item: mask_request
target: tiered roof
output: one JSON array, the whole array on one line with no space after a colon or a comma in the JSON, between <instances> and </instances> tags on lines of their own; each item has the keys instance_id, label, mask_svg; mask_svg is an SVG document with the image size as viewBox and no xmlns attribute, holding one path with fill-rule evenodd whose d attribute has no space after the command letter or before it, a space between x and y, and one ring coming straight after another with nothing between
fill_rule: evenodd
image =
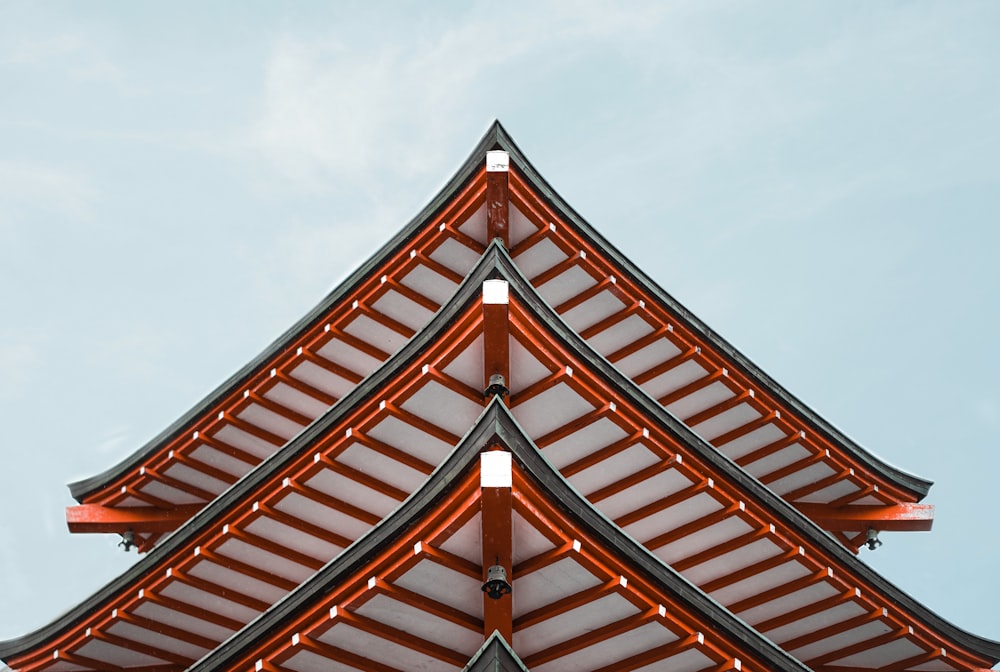
<instances>
[{"instance_id":1,"label":"tiered roof","mask_svg":"<svg viewBox=\"0 0 1000 672\"><path fill-rule=\"evenodd\" d=\"M0 646L0 656L24 670L397 669L460 670L497 629L490 649L510 669L769 669L972 670L1000 660L1000 645L951 626L854 557L869 530L929 529L932 509L919 503L931 484L887 465L840 433L778 385L640 272L555 195L496 123L457 175L417 218L292 329L155 440L106 473L70 486L81 505L67 511L74 531L133 532L147 555L134 567L53 624ZM478 480L478 454L495 449L513 455L511 482L501 496ZM512 577L513 595L493 602L478 590L493 555ZM499 373L507 391L482 392Z\"/></svg>"}]
</instances>

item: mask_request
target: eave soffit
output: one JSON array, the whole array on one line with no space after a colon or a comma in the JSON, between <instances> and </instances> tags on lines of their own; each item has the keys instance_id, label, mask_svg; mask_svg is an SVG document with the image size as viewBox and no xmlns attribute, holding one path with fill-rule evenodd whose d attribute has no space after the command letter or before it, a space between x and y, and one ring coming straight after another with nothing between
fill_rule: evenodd
<instances>
[{"instance_id":1,"label":"eave soffit","mask_svg":"<svg viewBox=\"0 0 1000 672\"><path fill-rule=\"evenodd\" d=\"M726 478L737 484L775 514L777 520L824 549L846 567L879 588L888 596L964 646L1000 659L1000 644L964 632L934 614L878 575L841 546L808 518L745 473L650 398L629 379L601 358L567 325L552 310L520 272L501 246L492 244L448 305L402 350L339 404L335 406L300 435L190 520L135 566L89 599L52 624L23 637L0 644L0 656L23 651L39 644L136 581L153 566L168 557L173 550L239 502L251 498L259 485L304 451L343 413L370 397L404 365L418 355L446 324L478 298L482 280L500 276L510 283L514 293L578 360L587 362L605 382L674 434Z\"/></svg>"},{"instance_id":2,"label":"eave soffit","mask_svg":"<svg viewBox=\"0 0 1000 672\"><path fill-rule=\"evenodd\" d=\"M760 661L768 669L804 672L809 669L755 631L625 534L581 496L542 455L502 402L495 398L455 449L421 488L389 517L254 621L189 668L189 672L212 672L229 669L256 644L265 640L291 619L298 619L339 584L358 573L364 573L370 560L406 530L434 510L439 501L478 463L480 453L489 447L498 445L510 451L520 468L583 530L597 538L623 558L627 565L700 616L708 629L723 636L734 647Z\"/></svg>"}]
</instances>

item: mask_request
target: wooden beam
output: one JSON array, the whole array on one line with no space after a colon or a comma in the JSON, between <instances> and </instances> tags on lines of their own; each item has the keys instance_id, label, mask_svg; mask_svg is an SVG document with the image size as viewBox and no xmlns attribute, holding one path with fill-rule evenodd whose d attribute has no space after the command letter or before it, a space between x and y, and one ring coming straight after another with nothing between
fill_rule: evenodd
<instances>
[{"instance_id":1,"label":"wooden beam","mask_svg":"<svg viewBox=\"0 0 1000 672\"><path fill-rule=\"evenodd\" d=\"M497 564L505 570L507 583L512 585L512 535L512 490L511 453L495 450L483 454L481 460L482 570L484 583L488 578L488 568ZM484 638L488 638L496 630L507 641L513 641L512 597L509 591L498 597L493 597L483 592Z\"/></svg>"},{"instance_id":2,"label":"wooden beam","mask_svg":"<svg viewBox=\"0 0 1000 672\"><path fill-rule=\"evenodd\" d=\"M845 506L833 508L820 504L794 504L798 510L828 531L866 531L869 526L879 531L930 531L933 523L934 505L910 503L903 503L894 505L878 506Z\"/></svg>"},{"instance_id":3,"label":"wooden beam","mask_svg":"<svg viewBox=\"0 0 1000 672\"><path fill-rule=\"evenodd\" d=\"M483 387L484 391L491 386L490 380L492 376L498 374L503 377L503 385L508 389L506 394L500 393L502 401L507 402L511 383L510 354L509 286L504 280L488 280L483 283L482 290L483 327L484 350ZM487 394L484 401L487 405L492 400L493 394Z\"/></svg>"},{"instance_id":4,"label":"wooden beam","mask_svg":"<svg viewBox=\"0 0 1000 672\"><path fill-rule=\"evenodd\" d=\"M149 533L170 532L186 521L201 509L203 505L186 505L167 510L150 507L138 507L114 508L96 504L85 504L66 507L66 520L71 533L122 533L130 529L136 533Z\"/></svg>"},{"instance_id":5,"label":"wooden beam","mask_svg":"<svg viewBox=\"0 0 1000 672\"><path fill-rule=\"evenodd\" d=\"M501 239L504 248L509 248L509 154L504 151L488 151L486 159L487 181L486 189L487 243L496 239Z\"/></svg>"}]
</instances>

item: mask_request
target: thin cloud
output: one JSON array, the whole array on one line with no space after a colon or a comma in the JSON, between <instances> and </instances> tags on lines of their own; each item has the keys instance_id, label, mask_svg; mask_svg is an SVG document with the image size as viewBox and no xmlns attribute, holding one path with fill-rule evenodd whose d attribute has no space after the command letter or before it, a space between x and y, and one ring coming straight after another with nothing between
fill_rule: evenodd
<instances>
[{"instance_id":1,"label":"thin cloud","mask_svg":"<svg viewBox=\"0 0 1000 672\"><path fill-rule=\"evenodd\" d=\"M0 400L7 401L18 399L24 397L24 389L28 384L39 362L39 354L37 348L30 343L0 342Z\"/></svg>"},{"instance_id":2,"label":"thin cloud","mask_svg":"<svg viewBox=\"0 0 1000 672\"><path fill-rule=\"evenodd\" d=\"M85 219L90 216L98 200L98 192L88 178L78 173L55 168L46 164L0 160L0 213L24 207L55 213L75 219Z\"/></svg>"},{"instance_id":3,"label":"thin cloud","mask_svg":"<svg viewBox=\"0 0 1000 672\"><path fill-rule=\"evenodd\" d=\"M442 22L437 32L420 33L402 28L387 35L381 43L355 46L341 38L304 38L287 33L276 40L265 68L265 83L259 115L250 127L250 143L289 187L309 192L324 192L331 180L346 180L360 187L377 172L406 177L440 169L442 150L454 137L454 128L495 95L499 101L512 94L507 88L497 89L490 84L509 65L529 55L557 54L569 45L582 46L589 41L637 33L656 23L656 11L604 11L601 3L589 3L581 7L539 6L521 16L517 24L498 25L495 13L475 10L459 22ZM407 147L405 154L387 152L390 147Z\"/></svg>"}]
</instances>

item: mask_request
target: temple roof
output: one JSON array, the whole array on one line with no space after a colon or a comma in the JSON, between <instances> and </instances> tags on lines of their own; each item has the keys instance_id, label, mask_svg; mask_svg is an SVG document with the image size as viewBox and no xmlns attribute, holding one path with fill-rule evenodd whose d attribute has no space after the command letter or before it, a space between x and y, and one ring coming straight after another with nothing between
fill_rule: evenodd
<instances>
[{"instance_id":1,"label":"temple roof","mask_svg":"<svg viewBox=\"0 0 1000 672\"><path fill-rule=\"evenodd\" d=\"M856 444L774 381L626 259L556 194L519 150L499 123L494 123L460 170L422 212L313 310L198 405L130 457L101 474L70 485L73 496L82 502L113 508L152 508L163 529L172 529L287 442L397 351L445 302L486 247L484 153L497 147L509 153L511 162L510 255L546 301L602 355L708 441L772 489L807 512L817 504L872 506L915 503L925 496L931 483L895 468ZM155 542L159 531L140 540L144 551ZM71 527L85 532L94 529L73 517ZM840 539L854 548L862 541L856 535Z\"/></svg>"},{"instance_id":2,"label":"temple roof","mask_svg":"<svg viewBox=\"0 0 1000 672\"><path fill-rule=\"evenodd\" d=\"M515 558L514 588L524 575L542 576L587 534L587 563L600 586L616 577L642 576L607 589L645 615L593 625L614 642L629 624L650 633L664 659L707 645L696 623L709 624L728 642L707 659L755 659L760 669L863 668L946 672L979 667L1000 658L1000 644L965 632L912 599L854 556L868 529L928 529L928 508L916 504L930 484L881 462L831 427L759 370L634 267L554 194L496 123L461 170L421 214L292 329L155 440L103 474L71 486L83 506L69 509L71 527L79 531L136 531L144 559L51 625L0 645L0 656L32 670L146 669L221 668L272 629L317 616L309 608L350 584L361 590L391 547L412 602L420 585L402 539L436 515L455 516L434 562L476 584L486 567L466 546L475 517L462 508L440 506L443 497L476 498L469 475L473 458L492 439L513 452L520 470L522 546L539 552ZM458 669L474 655L484 635L475 604L450 604L445 593L424 594L460 644L450 650L433 636L412 639L425 622L398 623L344 613L339 633L396 631L396 660L378 664L398 670L407 648ZM531 669L579 669L556 644L529 643L574 604L600 621L602 588L595 595L554 592L551 610L540 604L516 617L511 643ZM509 154L509 209L504 195L503 239L486 232L495 183L481 157L498 147ZM580 633L574 651L601 647L609 666L622 663L624 651ZM665 617L665 604L688 615L667 628L684 646L668 643L654 622ZM503 404L494 398L483 416L484 388L500 370ZM350 636L333 646L358 669L375 669L346 649ZM398 603L402 594L395 587L379 594ZM369 598L341 596L361 610Z\"/></svg>"}]
</instances>

